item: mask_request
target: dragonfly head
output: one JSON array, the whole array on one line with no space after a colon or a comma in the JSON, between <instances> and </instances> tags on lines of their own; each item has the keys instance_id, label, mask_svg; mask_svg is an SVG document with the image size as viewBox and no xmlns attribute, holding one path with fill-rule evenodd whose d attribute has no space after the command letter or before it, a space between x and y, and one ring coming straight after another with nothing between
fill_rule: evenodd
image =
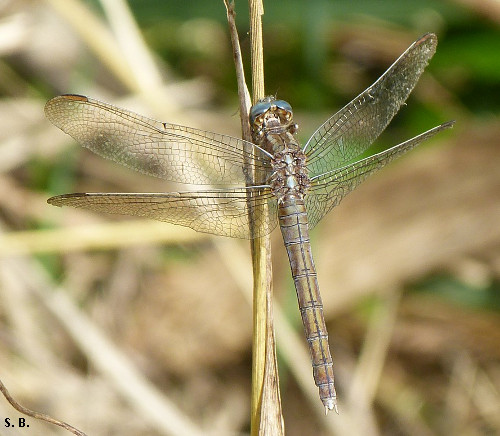
<instances>
[{"instance_id":1,"label":"dragonfly head","mask_svg":"<svg viewBox=\"0 0 500 436\"><path fill-rule=\"evenodd\" d=\"M283 100L277 100L273 97L265 97L257 102L251 109L249 117L252 130L259 135L267 129L284 128L291 131L293 134L297 127L292 123L293 117L293 112L290 104Z\"/></svg>"}]
</instances>

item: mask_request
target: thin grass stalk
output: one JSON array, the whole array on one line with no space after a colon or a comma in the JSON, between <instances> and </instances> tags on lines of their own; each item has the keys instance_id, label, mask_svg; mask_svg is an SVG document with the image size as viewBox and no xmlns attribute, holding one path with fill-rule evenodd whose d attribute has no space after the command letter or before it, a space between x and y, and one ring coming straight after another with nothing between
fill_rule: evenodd
<instances>
[{"instance_id":1,"label":"thin grass stalk","mask_svg":"<svg viewBox=\"0 0 500 436\"><path fill-rule=\"evenodd\" d=\"M279 390L279 384L272 307L272 273L270 237L267 235L263 237L252 239L251 244L254 279L253 300L253 342L251 431L251 435L284 435L284 427ZM264 12L262 0L249 0L252 80L253 104L264 97L264 75L262 29L262 16ZM256 222L264 222L268 213L267 206L254 210Z\"/></svg>"},{"instance_id":2,"label":"thin grass stalk","mask_svg":"<svg viewBox=\"0 0 500 436\"><path fill-rule=\"evenodd\" d=\"M252 238L251 243L253 274L253 342L252 367L251 435L281 435L284 431L284 427L281 412L272 311L272 277L270 240L268 236L260 238ZM253 92L253 101L255 102L264 96L263 50L261 17L263 13L263 6L261 0L250 0L249 5L251 21L250 25ZM251 132L248 120L250 101L245 79L241 53L235 21L234 2L224 1L233 49L233 54L238 84L238 91L240 103L240 113L243 139L252 142ZM249 220L252 233L256 231L256 223L263 222L268 213L266 208L256 210L249 201ZM249 183L255 183L255 175L253 175Z\"/></svg>"},{"instance_id":3,"label":"thin grass stalk","mask_svg":"<svg viewBox=\"0 0 500 436\"><path fill-rule=\"evenodd\" d=\"M121 51L115 40L109 30L101 20L97 18L85 3L78 0L47 0L51 7L69 23L77 34L84 40L91 50L114 75L128 89L134 92L138 92L140 88L133 72L127 63L121 56Z\"/></svg>"},{"instance_id":4,"label":"thin grass stalk","mask_svg":"<svg viewBox=\"0 0 500 436\"><path fill-rule=\"evenodd\" d=\"M77 436L87 436L85 433L78 429L65 422L56 419L46 414L31 410L23 406L15 400L13 396L9 392L5 385L0 380L0 392L6 399L11 406L20 413L33 418L52 424L56 425L67 430Z\"/></svg>"}]
</instances>

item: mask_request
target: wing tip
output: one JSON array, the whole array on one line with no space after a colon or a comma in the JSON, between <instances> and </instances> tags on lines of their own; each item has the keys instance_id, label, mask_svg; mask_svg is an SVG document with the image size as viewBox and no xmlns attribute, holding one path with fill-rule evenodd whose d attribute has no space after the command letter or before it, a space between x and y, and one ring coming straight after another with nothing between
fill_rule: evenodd
<instances>
[{"instance_id":1,"label":"wing tip","mask_svg":"<svg viewBox=\"0 0 500 436\"><path fill-rule=\"evenodd\" d=\"M423 35L414 42L414 45L419 45L426 44L434 46L437 46L438 39L436 34L431 32L428 32Z\"/></svg>"},{"instance_id":2,"label":"wing tip","mask_svg":"<svg viewBox=\"0 0 500 436\"><path fill-rule=\"evenodd\" d=\"M77 94L73 94L69 93L67 94L63 94L55 97L48 101L58 100L77 101L89 102L88 101L88 97L83 95Z\"/></svg>"},{"instance_id":3,"label":"wing tip","mask_svg":"<svg viewBox=\"0 0 500 436\"><path fill-rule=\"evenodd\" d=\"M63 95L59 96L61 99L73 101L81 101L88 102L88 97L87 97L83 95L75 94L61 94Z\"/></svg>"},{"instance_id":4,"label":"wing tip","mask_svg":"<svg viewBox=\"0 0 500 436\"><path fill-rule=\"evenodd\" d=\"M89 100L90 99L86 96L77 94L63 94L52 98L47 102L46 106L55 102L63 100L66 101L75 101L88 102Z\"/></svg>"},{"instance_id":5,"label":"wing tip","mask_svg":"<svg viewBox=\"0 0 500 436\"><path fill-rule=\"evenodd\" d=\"M88 97L82 95L76 94L64 94L54 97L47 101L44 107L44 111L47 118L53 122L53 113L54 115L53 107L59 103L64 102L81 102L85 103L89 102Z\"/></svg>"},{"instance_id":6,"label":"wing tip","mask_svg":"<svg viewBox=\"0 0 500 436\"><path fill-rule=\"evenodd\" d=\"M424 46L427 50L427 59L429 59L435 54L437 47L438 41L437 34L429 32L423 35L419 38L408 48L407 53L413 48L420 47Z\"/></svg>"},{"instance_id":7,"label":"wing tip","mask_svg":"<svg viewBox=\"0 0 500 436\"><path fill-rule=\"evenodd\" d=\"M456 123L456 120L450 120L443 123L436 127L436 129L442 130L449 129L453 128Z\"/></svg>"},{"instance_id":8,"label":"wing tip","mask_svg":"<svg viewBox=\"0 0 500 436\"><path fill-rule=\"evenodd\" d=\"M436 34L432 32L428 32L421 36L416 42L417 44L420 43L430 40L435 41L437 41L437 36Z\"/></svg>"},{"instance_id":9,"label":"wing tip","mask_svg":"<svg viewBox=\"0 0 500 436\"><path fill-rule=\"evenodd\" d=\"M66 200L74 198L81 198L87 196L87 194L85 193L72 193L70 194L64 194L51 197L47 199L47 203L53 206L62 207L62 206L66 205Z\"/></svg>"}]
</instances>

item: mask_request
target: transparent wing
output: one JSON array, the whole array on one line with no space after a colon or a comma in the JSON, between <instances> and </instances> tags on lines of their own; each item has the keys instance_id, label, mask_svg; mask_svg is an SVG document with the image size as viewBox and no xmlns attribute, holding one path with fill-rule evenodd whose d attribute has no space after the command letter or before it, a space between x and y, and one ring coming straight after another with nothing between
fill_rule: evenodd
<instances>
[{"instance_id":1,"label":"transparent wing","mask_svg":"<svg viewBox=\"0 0 500 436\"><path fill-rule=\"evenodd\" d=\"M254 144L233 137L157 121L84 96L74 95L62 95L49 100L45 107L46 116L52 123L71 136L83 146L101 156L143 173L171 181L189 184L203 184L233 186L245 186L245 177L244 168L256 171L256 180L265 180L270 172L269 156ZM250 159L248 150L255 150L255 158Z\"/></svg>"},{"instance_id":2,"label":"transparent wing","mask_svg":"<svg viewBox=\"0 0 500 436\"><path fill-rule=\"evenodd\" d=\"M435 52L438 38L433 34L426 34L410 46L375 83L326 121L312 136L304 147L307 156L309 175L312 177L343 166L352 161L369 147L385 128L405 101L416 84L428 62Z\"/></svg>"},{"instance_id":3,"label":"transparent wing","mask_svg":"<svg viewBox=\"0 0 500 436\"><path fill-rule=\"evenodd\" d=\"M214 190L204 191L161 193L80 193L60 195L49 199L48 203L57 206L69 206L100 212L136 216L148 218L189 227L197 231L230 237L243 238L259 237L269 233L274 229L277 223L277 201L269 189L236 189L223 191ZM268 209L268 214L264 214L256 224L258 231L250 237L248 208L254 208L266 205Z\"/></svg>"},{"instance_id":4,"label":"transparent wing","mask_svg":"<svg viewBox=\"0 0 500 436\"><path fill-rule=\"evenodd\" d=\"M305 198L306 208L310 227L313 228L321 219L325 215L342 200L345 196L359 185L364 180L370 175L383 167L388 163L417 146L423 141L433 136L437 133L453 126L454 121L450 121L442 124L398 145L384 151L368 157L348 166L330 171L318 176L312 177L312 185Z\"/></svg>"}]
</instances>

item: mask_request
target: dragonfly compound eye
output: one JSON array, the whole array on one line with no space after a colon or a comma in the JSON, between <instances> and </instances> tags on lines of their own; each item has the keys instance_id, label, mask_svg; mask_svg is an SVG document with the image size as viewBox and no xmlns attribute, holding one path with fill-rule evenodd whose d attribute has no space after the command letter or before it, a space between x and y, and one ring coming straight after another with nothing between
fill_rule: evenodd
<instances>
[{"instance_id":1,"label":"dragonfly compound eye","mask_svg":"<svg viewBox=\"0 0 500 436\"><path fill-rule=\"evenodd\" d=\"M287 102L283 100L276 100L272 103L281 110L286 112L291 114L290 115L290 117L293 113L293 111L291 105Z\"/></svg>"},{"instance_id":2,"label":"dragonfly compound eye","mask_svg":"<svg viewBox=\"0 0 500 436\"><path fill-rule=\"evenodd\" d=\"M260 101L257 103L251 108L249 117L250 119L250 124L253 126L256 122L261 123L261 121L259 122L258 118L264 114L271 108L272 104L270 101Z\"/></svg>"}]
</instances>

